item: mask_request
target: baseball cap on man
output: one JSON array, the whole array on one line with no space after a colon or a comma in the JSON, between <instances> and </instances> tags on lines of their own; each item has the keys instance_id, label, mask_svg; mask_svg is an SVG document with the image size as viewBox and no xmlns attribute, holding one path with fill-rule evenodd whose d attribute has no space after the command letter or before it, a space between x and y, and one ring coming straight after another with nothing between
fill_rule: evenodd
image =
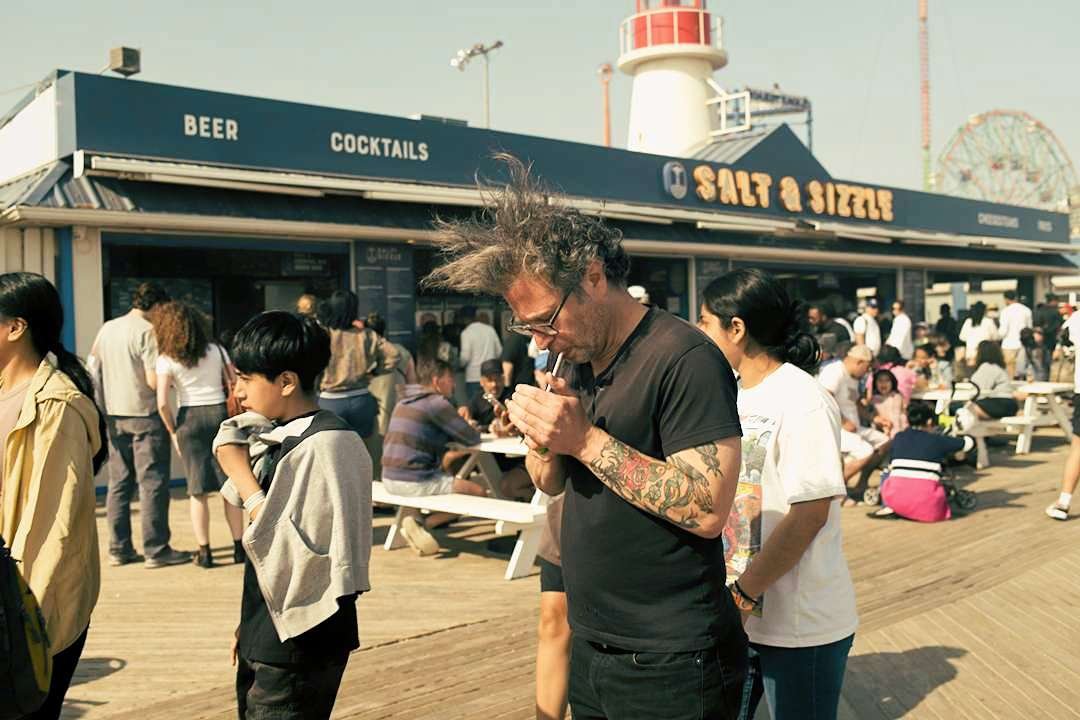
<instances>
[{"instance_id":1,"label":"baseball cap on man","mask_svg":"<svg viewBox=\"0 0 1080 720\"><path fill-rule=\"evenodd\" d=\"M879 306L878 300L875 298L868 298L866 301L866 307L871 308L878 308Z\"/></svg>"},{"instance_id":2,"label":"baseball cap on man","mask_svg":"<svg viewBox=\"0 0 1080 720\"><path fill-rule=\"evenodd\" d=\"M480 369L481 373L481 376L487 377L494 376L502 376L503 373L500 359L494 358L483 362Z\"/></svg>"}]
</instances>

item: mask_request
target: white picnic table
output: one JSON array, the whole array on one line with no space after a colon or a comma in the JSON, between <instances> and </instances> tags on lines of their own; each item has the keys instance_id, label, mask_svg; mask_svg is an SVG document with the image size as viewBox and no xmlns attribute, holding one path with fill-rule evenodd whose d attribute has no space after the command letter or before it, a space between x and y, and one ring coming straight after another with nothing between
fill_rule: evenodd
<instances>
[{"instance_id":1,"label":"white picnic table","mask_svg":"<svg viewBox=\"0 0 1080 720\"><path fill-rule=\"evenodd\" d=\"M466 451L470 455L456 477L467 477L476 469L492 493L492 497L480 497L454 493L450 494L416 497L397 496L388 492L380 481L373 484L373 499L377 502L399 507L384 544L384 549L391 550L404 546L405 542L400 533L401 522L408 508L483 518L495 521L495 534L501 536L518 535L504 578L510 580L531 574L546 518L546 508L550 501L549 496L537 490L529 503L505 499L500 492L501 470L495 458L496 454L523 458L528 452L528 448L520 437L501 438L488 434L483 434L480 443L470 446L451 444L452 449Z\"/></svg>"},{"instance_id":2,"label":"white picnic table","mask_svg":"<svg viewBox=\"0 0 1080 720\"><path fill-rule=\"evenodd\" d=\"M1013 389L1025 396L1020 412L1017 416L998 419L1001 424L1017 431L1016 455L1030 453L1034 430L1039 427L1059 426L1067 440L1071 438L1072 430L1070 417L1061 396L1074 392L1074 385L1070 383L1052 382L1016 382ZM934 402L938 413L944 412L949 401L954 400L965 401L974 397L974 392L966 388L958 388L955 393L949 387L913 392L912 399ZM980 458L988 458L980 443ZM978 424L987 430L992 423L988 422ZM972 435L981 435L976 428Z\"/></svg>"}]
</instances>

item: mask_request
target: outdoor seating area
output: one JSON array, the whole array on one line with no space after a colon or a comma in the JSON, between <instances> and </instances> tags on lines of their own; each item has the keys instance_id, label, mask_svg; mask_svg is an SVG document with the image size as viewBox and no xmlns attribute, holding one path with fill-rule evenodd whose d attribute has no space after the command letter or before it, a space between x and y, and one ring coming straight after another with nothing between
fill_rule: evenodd
<instances>
[{"instance_id":1,"label":"outdoor seating area","mask_svg":"<svg viewBox=\"0 0 1080 720\"><path fill-rule=\"evenodd\" d=\"M1030 453L1019 457L1007 449L992 448L994 465L985 471L963 473L957 481L979 494L978 510L946 524L876 523L857 511L844 511L845 551L855 583L861 620L845 681L841 715L845 720L900 718L1076 718L1080 709L1080 523L1047 524L1041 510L1054 496L1066 454L1056 430L1037 429ZM349 663L333 718L533 718L537 578L536 568L517 582L504 582L501 576L514 545L496 536L491 521L467 520L438 531L442 553L421 559L411 552L373 552L372 588L359 607L362 646ZM236 625L242 566L226 565L207 573L192 565L146 583L146 571L133 566L103 568L105 588L69 698L65 717L89 720L195 720L235 718L235 698L228 649ZM173 501L176 547L191 546L190 530L180 520L187 508ZM375 541L384 543L394 522L390 515L376 515ZM214 525L212 543L219 553L229 545L226 529ZM99 528L104 528L104 509L99 507ZM182 655L166 650L183 645Z\"/></svg>"}]
</instances>

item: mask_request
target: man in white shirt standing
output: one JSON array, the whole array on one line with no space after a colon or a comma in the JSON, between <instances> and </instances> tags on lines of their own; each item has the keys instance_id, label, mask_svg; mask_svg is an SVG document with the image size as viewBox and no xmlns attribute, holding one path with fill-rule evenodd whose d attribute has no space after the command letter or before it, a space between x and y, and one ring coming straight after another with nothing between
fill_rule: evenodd
<instances>
[{"instance_id":1,"label":"man in white shirt standing","mask_svg":"<svg viewBox=\"0 0 1080 720\"><path fill-rule=\"evenodd\" d=\"M481 366L485 361L500 357L502 352L502 344L494 328L478 320L476 308L472 306L464 306L459 312L459 318L465 326L460 337L460 362L465 371L466 391L469 401L481 390Z\"/></svg>"},{"instance_id":2,"label":"man in white shirt standing","mask_svg":"<svg viewBox=\"0 0 1080 720\"><path fill-rule=\"evenodd\" d=\"M999 323L999 331L1001 338L1001 345L1006 364L1006 370L1010 379L1015 379L1016 373L1017 358L1022 349L1021 334L1022 329L1033 327L1033 316L1030 308L1018 301L1016 291L1010 290L1004 293L1005 307L1000 314Z\"/></svg>"},{"instance_id":3,"label":"man in white shirt standing","mask_svg":"<svg viewBox=\"0 0 1080 720\"><path fill-rule=\"evenodd\" d=\"M868 298L864 312L856 318L853 327L855 343L859 345L864 345L868 347L876 358L879 353L882 345L881 331L876 319L880 313L879 303L876 298Z\"/></svg>"},{"instance_id":4,"label":"man in white shirt standing","mask_svg":"<svg viewBox=\"0 0 1080 720\"><path fill-rule=\"evenodd\" d=\"M896 348L905 360L909 360L913 355L914 350L912 336L912 321L905 311L904 301L898 299L893 302L892 307L893 320L890 333L885 343Z\"/></svg>"}]
</instances>

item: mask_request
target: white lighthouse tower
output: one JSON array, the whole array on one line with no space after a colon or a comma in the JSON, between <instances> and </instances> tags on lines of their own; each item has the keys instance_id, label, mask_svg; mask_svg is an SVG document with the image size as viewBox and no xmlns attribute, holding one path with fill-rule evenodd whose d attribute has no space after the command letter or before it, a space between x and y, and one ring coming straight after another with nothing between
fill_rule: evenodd
<instances>
[{"instance_id":1,"label":"white lighthouse tower","mask_svg":"<svg viewBox=\"0 0 1080 720\"><path fill-rule=\"evenodd\" d=\"M714 71L728 64L727 52L722 48L721 23L707 11L705 0L636 0L636 13L621 23L619 69L633 76L633 82L627 146L629 150L675 156L706 141L712 128L710 112L706 103L714 94L708 83Z\"/></svg>"}]
</instances>

